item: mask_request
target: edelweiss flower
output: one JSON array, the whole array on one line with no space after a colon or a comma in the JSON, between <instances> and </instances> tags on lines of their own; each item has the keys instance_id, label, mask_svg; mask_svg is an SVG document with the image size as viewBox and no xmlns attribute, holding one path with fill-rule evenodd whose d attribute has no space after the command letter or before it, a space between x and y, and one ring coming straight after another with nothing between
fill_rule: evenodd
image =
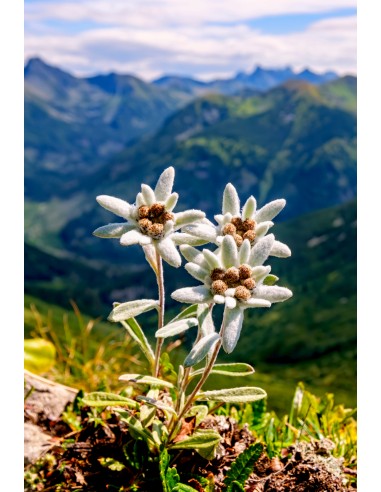
<instances>
[{"instance_id":1,"label":"edelweiss flower","mask_svg":"<svg viewBox=\"0 0 381 492\"><path fill-rule=\"evenodd\" d=\"M181 256L176 248L177 244L188 243L198 245L197 238L177 231L184 226L192 224L204 218L206 214L199 210L189 210L177 213L173 212L178 200L178 193L172 193L175 172L173 167L169 167L161 174L154 190L146 184L141 184L141 192L137 195L135 204L130 204L121 199L105 195L98 196L96 199L101 206L126 220L126 222L109 224L96 229L93 233L96 237L107 238L120 238L120 244L126 246L137 244L154 247L163 259L172 266L177 267L181 266Z\"/></svg>"},{"instance_id":2,"label":"edelweiss flower","mask_svg":"<svg viewBox=\"0 0 381 492\"><path fill-rule=\"evenodd\" d=\"M270 307L272 303L285 301L292 296L292 292L284 287L265 285L264 281L271 271L271 267L262 265L267 259L274 244L274 235L270 234L257 243L252 249L248 238L244 239L240 248L237 247L237 243L231 235L224 235L221 246L215 253L205 249L201 252L191 246L186 245L180 246L184 257L190 262L185 265L186 270L195 278L203 283L203 285L179 289L172 293L172 298L180 302L189 303L210 303L225 304L223 339L223 348L227 353L231 353L235 347L240 334L245 309L259 307Z\"/></svg>"},{"instance_id":3,"label":"edelweiss flower","mask_svg":"<svg viewBox=\"0 0 381 492\"><path fill-rule=\"evenodd\" d=\"M232 236L239 248L242 245L245 239L249 240L251 246L257 244L260 239L266 235L268 231L274 224L271 220L284 208L286 201L283 199L274 200L258 210L256 200L253 196L249 197L241 211L240 206L240 200L237 192L234 186L228 182L223 195L222 214L215 215L218 226L206 219L197 224L185 227L184 232L191 234L204 240L204 242L211 242L220 245L224 236L228 235ZM271 256L284 257L290 256L291 252L287 245L278 241L274 241L270 254Z\"/></svg>"}]
</instances>

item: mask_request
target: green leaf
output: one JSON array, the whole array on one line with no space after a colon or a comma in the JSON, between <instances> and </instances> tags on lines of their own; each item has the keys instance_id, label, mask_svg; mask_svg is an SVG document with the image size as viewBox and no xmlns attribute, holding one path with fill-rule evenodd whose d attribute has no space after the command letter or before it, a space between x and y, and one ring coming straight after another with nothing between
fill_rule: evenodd
<instances>
[{"instance_id":1,"label":"green leaf","mask_svg":"<svg viewBox=\"0 0 381 492\"><path fill-rule=\"evenodd\" d=\"M170 449L193 449L197 451L201 456L207 459L213 459L215 456L215 451L221 439L221 437L216 431L208 429L200 429L195 431L192 435L172 445Z\"/></svg>"},{"instance_id":2,"label":"green leaf","mask_svg":"<svg viewBox=\"0 0 381 492\"><path fill-rule=\"evenodd\" d=\"M184 362L184 367L190 367L200 362L205 358L208 353L210 349L212 349L220 338L219 333L213 333L200 339L197 343L192 349L186 358Z\"/></svg>"},{"instance_id":3,"label":"green leaf","mask_svg":"<svg viewBox=\"0 0 381 492\"><path fill-rule=\"evenodd\" d=\"M224 389L219 390L200 392L196 397L197 400L213 401L217 401L233 403L238 403L253 402L261 399L266 397L267 395L263 389L255 387L240 387L236 388Z\"/></svg>"},{"instance_id":4,"label":"green leaf","mask_svg":"<svg viewBox=\"0 0 381 492\"><path fill-rule=\"evenodd\" d=\"M115 410L120 416L122 421L128 424L131 435L135 438L143 438L145 441L156 449L157 449L157 445L152 435L152 433L142 426L141 422L129 413L121 409L116 408Z\"/></svg>"},{"instance_id":5,"label":"green leaf","mask_svg":"<svg viewBox=\"0 0 381 492\"><path fill-rule=\"evenodd\" d=\"M135 409L139 409L140 405L135 401L129 398L119 395L111 393L101 392L94 392L87 394L83 397L82 402L86 405L96 407L114 406L118 406L127 407Z\"/></svg>"},{"instance_id":6,"label":"green leaf","mask_svg":"<svg viewBox=\"0 0 381 492\"><path fill-rule=\"evenodd\" d=\"M151 398L144 396L136 396L137 400L142 401L149 405L153 406L163 411L163 412L171 414L177 416L176 410L168 405L163 404L161 401Z\"/></svg>"},{"instance_id":7,"label":"green leaf","mask_svg":"<svg viewBox=\"0 0 381 492\"><path fill-rule=\"evenodd\" d=\"M245 490L243 486L238 482L237 481L233 481L231 485L229 487L227 492L244 492Z\"/></svg>"},{"instance_id":8,"label":"green leaf","mask_svg":"<svg viewBox=\"0 0 381 492\"><path fill-rule=\"evenodd\" d=\"M229 363L225 364L217 364L212 368L211 374L217 374L221 375L238 377L239 376L246 376L251 374L255 372L254 368L248 364L244 363ZM191 374L191 379L195 376L203 374L205 369L203 368L198 370L197 370Z\"/></svg>"},{"instance_id":9,"label":"green leaf","mask_svg":"<svg viewBox=\"0 0 381 492\"><path fill-rule=\"evenodd\" d=\"M125 375L121 375L118 379L121 381L125 381L133 383L155 385L155 386L162 387L173 388L174 386L173 384L167 381L165 381L161 379L150 376L137 374L123 374Z\"/></svg>"},{"instance_id":10,"label":"green leaf","mask_svg":"<svg viewBox=\"0 0 381 492\"><path fill-rule=\"evenodd\" d=\"M254 463L256 462L263 452L263 448L262 444L258 443L249 446L243 453L239 454L236 460L232 464L226 475L224 482L224 485L228 487L227 492L232 492L244 490L243 487L253 470Z\"/></svg>"},{"instance_id":11,"label":"green leaf","mask_svg":"<svg viewBox=\"0 0 381 492\"><path fill-rule=\"evenodd\" d=\"M39 338L32 339L28 339L24 340L24 365L25 369L37 374L43 373L49 371L54 366L56 358L56 350L53 344L46 340Z\"/></svg>"},{"instance_id":12,"label":"green leaf","mask_svg":"<svg viewBox=\"0 0 381 492\"><path fill-rule=\"evenodd\" d=\"M179 320L184 319L191 317L193 317L197 314L197 310L198 304L194 304L190 306L189 306L178 314L178 315L171 320L170 323L172 323Z\"/></svg>"},{"instance_id":13,"label":"green leaf","mask_svg":"<svg viewBox=\"0 0 381 492\"><path fill-rule=\"evenodd\" d=\"M164 492L172 492L173 488L180 482L180 478L177 472L176 468L172 467L170 469L169 465L170 459L168 453L166 449L160 453L159 464L160 476Z\"/></svg>"},{"instance_id":14,"label":"green leaf","mask_svg":"<svg viewBox=\"0 0 381 492\"><path fill-rule=\"evenodd\" d=\"M117 322L124 321L146 312L158 307L158 301L150 299L144 299L140 300L136 300L123 303L119 304L119 303L114 304L114 308L108 317L108 321Z\"/></svg>"},{"instance_id":15,"label":"green leaf","mask_svg":"<svg viewBox=\"0 0 381 492\"><path fill-rule=\"evenodd\" d=\"M197 417L196 418L196 422L195 423L197 427L204 419L205 419L208 414L209 408L205 405L193 405L189 410L186 415L186 417L193 416Z\"/></svg>"},{"instance_id":16,"label":"green leaf","mask_svg":"<svg viewBox=\"0 0 381 492\"><path fill-rule=\"evenodd\" d=\"M276 284L276 283L279 279L280 278L275 275L271 274L268 274L264 280L263 279L263 284L268 286L272 286Z\"/></svg>"},{"instance_id":17,"label":"green leaf","mask_svg":"<svg viewBox=\"0 0 381 492\"><path fill-rule=\"evenodd\" d=\"M129 334L135 341L140 347L142 351L151 365L154 365L155 356L153 351L142 329L138 323L135 318L131 318L125 321L121 321L121 323L125 328Z\"/></svg>"},{"instance_id":18,"label":"green leaf","mask_svg":"<svg viewBox=\"0 0 381 492\"><path fill-rule=\"evenodd\" d=\"M197 490L190 486L182 483L178 483L172 490L172 492L197 492Z\"/></svg>"},{"instance_id":19,"label":"green leaf","mask_svg":"<svg viewBox=\"0 0 381 492\"><path fill-rule=\"evenodd\" d=\"M160 338L166 338L172 336L178 335L178 334L182 333L192 327L197 326L198 322L197 318L188 318L186 319L180 320L170 323L166 325L160 329L155 333L155 337Z\"/></svg>"}]
</instances>

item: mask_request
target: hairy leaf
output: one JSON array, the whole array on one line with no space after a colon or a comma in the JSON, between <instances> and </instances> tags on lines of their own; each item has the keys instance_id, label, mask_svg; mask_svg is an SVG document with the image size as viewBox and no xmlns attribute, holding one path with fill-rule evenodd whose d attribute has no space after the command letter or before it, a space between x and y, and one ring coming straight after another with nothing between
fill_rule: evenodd
<instances>
[{"instance_id":1,"label":"hairy leaf","mask_svg":"<svg viewBox=\"0 0 381 492\"><path fill-rule=\"evenodd\" d=\"M108 320L114 322L124 321L134 317L138 315L151 310L158 307L158 300L146 299L141 300L136 300L123 303L115 305L114 309L113 309L108 317Z\"/></svg>"},{"instance_id":2,"label":"hairy leaf","mask_svg":"<svg viewBox=\"0 0 381 492\"><path fill-rule=\"evenodd\" d=\"M201 456L207 459L213 459L215 456L215 451L222 437L216 431L208 429L200 429L195 431L192 435L172 445L170 449L193 449L197 451Z\"/></svg>"},{"instance_id":3,"label":"hairy leaf","mask_svg":"<svg viewBox=\"0 0 381 492\"><path fill-rule=\"evenodd\" d=\"M150 376L137 374L124 374L119 377L120 382L121 381L126 381L134 383L145 384L153 385L161 387L173 388L173 384L167 381L165 381L161 379Z\"/></svg>"},{"instance_id":4,"label":"hairy leaf","mask_svg":"<svg viewBox=\"0 0 381 492\"><path fill-rule=\"evenodd\" d=\"M235 403L233 402L240 403L251 402L259 400L266 397L267 395L263 389L255 387L237 387L239 388L221 389L222 390L207 391L199 393L196 398L197 400L216 401L226 402Z\"/></svg>"},{"instance_id":5,"label":"hairy leaf","mask_svg":"<svg viewBox=\"0 0 381 492\"><path fill-rule=\"evenodd\" d=\"M188 318L186 319L180 320L170 323L166 325L160 329L155 333L155 337L164 338L176 335L182 333L192 327L198 324L197 318Z\"/></svg>"},{"instance_id":6,"label":"hairy leaf","mask_svg":"<svg viewBox=\"0 0 381 492\"><path fill-rule=\"evenodd\" d=\"M169 322L172 323L179 320L184 319L191 317L194 317L197 313L198 304L192 304L183 310Z\"/></svg>"},{"instance_id":7,"label":"hairy leaf","mask_svg":"<svg viewBox=\"0 0 381 492\"><path fill-rule=\"evenodd\" d=\"M276 284L276 282L280 279L276 275L270 274L268 275L267 275L263 282L264 285L271 286Z\"/></svg>"},{"instance_id":8,"label":"hairy leaf","mask_svg":"<svg viewBox=\"0 0 381 492\"><path fill-rule=\"evenodd\" d=\"M135 409L139 409L140 405L135 401L129 398L119 395L111 393L103 392L93 392L87 394L83 397L82 402L86 405L95 407L116 406L127 407Z\"/></svg>"},{"instance_id":9,"label":"hairy leaf","mask_svg":"<svg viewBox=\"0 0 381 492\"><path fill-rule=\"evenodd\" d=\"M133 317L125 321L121 321L121 323L125 328L129 334L133 339L140 347L142 351L151 365L154 363L155 358L154 353L143 331L138 322Z\"/></svg>"},{"instance_id":10,"label":"hairy leaf","mask_svg":"<svg viewBox=\"0 0 381 492\"><path fill-rule=\"evenodd\" d=\"M245 363L228 363L226 364L218 364L214 365L211 374L218 374L228 376L232 376L236 377L241 376L246 376L251 374L255 372L254 368L250 365ZM205 368L202 368L192 373L191 377L203 374Z\"/></svg>"},{"instance_id":11,"label":"hairy leaf","mask_svg":"<svg viewBox=\"0 0 381 492\"><path fill-rule=\"evenodd\" d=\"M184 367L190 367L200 362L205 358L209 351L217 342L220 338L219 334L215 333L206 336L200 339L198 343L193 347L191 351L186 358L184 362Z\"/></svg>"}]
</instances>

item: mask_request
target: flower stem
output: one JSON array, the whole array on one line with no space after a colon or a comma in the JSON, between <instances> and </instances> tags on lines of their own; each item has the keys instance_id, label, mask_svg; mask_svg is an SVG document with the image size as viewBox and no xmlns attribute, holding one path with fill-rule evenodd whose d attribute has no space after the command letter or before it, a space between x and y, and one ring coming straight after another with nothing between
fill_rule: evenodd
<instances>
[{"instance_id":1,"label":"flower stem","mask_svg":"<svg viewBox=\"0 0 381 492\"><path fill-rule=\"evenodd\" d=\"M158 319L158 330L164 326L165 297L164 282L163 267L162 258L156 250L157 269L157 273L156 277L157 279L159 298ZM160 359L161 349L165 338L158 338L156 346L155 355L154 377L158 377L160 369Z\"/></svg>"}]
</instances>

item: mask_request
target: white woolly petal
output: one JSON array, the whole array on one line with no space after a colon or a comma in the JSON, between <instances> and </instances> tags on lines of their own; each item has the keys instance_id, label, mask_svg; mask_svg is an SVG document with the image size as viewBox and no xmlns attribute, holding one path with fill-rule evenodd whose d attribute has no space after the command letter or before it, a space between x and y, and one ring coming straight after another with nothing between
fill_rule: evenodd
<instances>
[{"instance_id":1,"label":"white woolly petal","mask_svg":"<svg viewBox=\"0 0 381 492\"><path fill-rule=\"evenodd\" d=\"M217 295L214 295L213 299L216 304L224 304L225 302L225 297L221 295L215 294Z\"/></svg>"},{"instance_id":2,"label":"white woolly petal","mask_svg":"<svg viewBox=\"0 0 381 492\"><path fill-rule=\"evenodd\" d=\"M127 223L113 223L97 228L93 233L93 235L102 238L120 238L124 234L129 231L135 229L135 226Z\"/></svg>"},{"instance_id":3,"label":"white woolly petal","mask_svg":"<svg viewBox=\"0 0 381 492\"><path fill-rule=\"evenodd\" d=\"M236 243L231 235L226 235L223 239L221 247L221 254L222 262L225 268L229 268L237 265L238 259L238 252Z\"/></svg>"},{"instance_id":4,"label":"white woolly petal","mask_svg":"<svg viewBox=\"0 0 381 492\"><path fill-rule=\"evenodd\" d=\"M234 186L230 183L228 183L225 188L223 195L223 199L222 210L223 214L230 213L234 216L240 216L240 202L237 191Z\"/></svg>"},{"instance_id":5,"label":"white woolly petal","mask_svg":"<svg viewBox=\"0 0 381 492\"><path fill-rule=\"evenodd\" d=\"M139 209L141 206L146 205L144 198L142 193L139 192L136 197L136 202L135 200L136 208L137 209Z\"/></svg>"},{"instance_id":6,"label":"white woolly petal","mask_svg":"<svg viewBox=\"0 0 381 492\"><path fill-rule=\"evenodd\" d=\"M183 255L187 261L195 263L201 266L202 264L206 264L206 262L203 254L198 250L190 245L185 244L181 246L180 245L180 250ZM178 232L176 235L179 234Z\"/></svg>"},{"instance_id":7,"label":"white woolly petal","mask_svg":"<svg viewBox=\"0 0 381 492\"><path fill-rule=\"evenodd\" d=\"M192 210L188 210L175 214L175 223L176 229L178 229L184 226L189 225L202 219L205 218L205 213L199 210L190 209Z\"/></svg>"},{"instance_id":8,"label":"white woolly petal","mask_svg":"<svg viewBox=\"0 0 381 492\"><path fill-rule=\"evenodd\" d=\"M154 191L157 201L164 201L168 198L172 191L175 174L175 169L171 166L163 171L158 180Z\"/></svg>"},{"instance_id":9,"label":"white woolly petal","mask_svg":"<svg viewBox=\"0 0 381 492\"><path fill-rule=\"evenodd\" d=\"M141 190L145 203L149 206L150 206L157 202L154 191L152 189L149 185L143 184L141 186Z\"/></svg>"},{"instance_id":10,"label":"white woolly petal","mask_svg":"<svg viewBox=\"0 0 381 492\"><path fill-rule=\"evenodd\" d=\"M194 236L190 234L180 232L176 232L171 236L175 244L180 245L201 246L206 244L210 241L207 241L198 237Z\"/></svg>"},{"instance_id":11,"label":"white woolly petal","mask_svg":"<svg viewBox=\"0 0 381 492\"><path fill-rule=\"evenodd\" d=\"M209 289L202 285L203 286L189 287L179 289L175 291L171 294L171 297L179 302L188 303L206 303L212 301L212 296Z\"/></svg>"},{"instance_id":12,"label":"white woolly petal","mask_svg":"<svg viewBox=\"0 0 381 492\"><path fill-rule=\"evenodd\" d=\"M226 297L225 298L225 303L227 308L230 309L234 309L236 307L237 303L236 299L232 297L228 296Z\"/></svg>"},{"instance_id":13,"label":"white woolly petal","mask_svg":"<svg viewBox=\"0 0 381 492\"><path fill-rule=\"evenodd\" d=\"M183 232L188 233L195 236L205 240L209 242L214 242L216 238L217 235L216 228L205 224L196 224L188 226L185 226L182 230Z\"/></svg>"},{"instance_id":14,"label":"white woolly petal","mask_svg":"<svg viewBox=\"0 0 381 492\"><path fill-rule=\"evenodd\" d=\"M206 261L211 269L220 268L222 267L220 260L212 251L205 249L203 249L202 252Z\"/></svg>"},{"instance_id":15,"label":"white woolly petal","mask_svg":"<svg viewBox=\"0 0 381 492\"><path fill-rule=\"evenodd\" d=\"M135 244L146 245L151 243L152 241L150 237L146 236L140 232L135 229L128 232L122 235L120 240L120 244L124 246L129 246Z\"/></svg>"},{"instance_id":16,"label":"white woolly petal","mask_svg":"<svg viewBox=\"0 0 381 492\"><path fill-rule=\"evenodd\" d=\"M242 210L242 220L251 219L253 219L256 211L257 204L256 199L252 196L250 196L246 202Z\"/></svg>"},{"instance_id":17,"label":"white woolly petal","mask_svg":"<svg viewBox=\"0 0 381 492\"><path fill-rule=\"evenodd\" d=\"M279 199L271 202L267 204L257 211L254 218L257 223L271 220L279 214L281 210L285 207L287 201L283 199Z\"/></svg>"},{"instance_id":18,"label":"white woolly petal","mask_svg":"<svg viewBox=\"0 0 381 492\"><path fill-rule=\"evenodd\" d=\"M239 250L239 263L242 264L248 263L251 249L250 241L247 239L245 239L242 244Z\"/></svg>"},{"instance_id":19,"label":"white woolly petal","mask_svg":"<svg viewBox=\"0 0 381 492\"><path fill-rule=\"evenodd\" d=\"M224 294L227 297L233 297L235 294L235 288L230 288L226 290Z\"/></svg>"},{"instance_id":20,"label":"white woolly petal","mask_svg":"<svg viewBox=\"0 0 381 492\"><path fill-rule=\"evenodd\" d=\"M214 216L215 219L217 223L221 226L222 226L230 222L233 217L231 213L228 213L224 214L218 214Z\"/></svg>"},{"instance_id":21,"label":"white woolly petal","mask_svg":"<svg viewBox=\"0 0 381 492\"><path fill-rule=\"evenodd\" d=\"M172 266L178 268L181 264L181 256L171 238L168 237L158 241L155 245L161 257L168 263Z\"/></svg>"},{"instance_id":22,"label":"white woolly petal","mask_svg":"<svg viewBox=\"0 0 381 492\"><path fill-rule=\"evenodd\" d=\"M96 197L97 202L104 208L109 211L113 212L114 214L127 219L131 218L132 207L129 203L121 199L106 195L101 195Z\"/></svg>"},{"instance_id":23,"label":"white woolly petal","mask_svg":"<svg viewBox=\"0 0 381 492\"><path fill-rule=\"evenodd\" d=\"M264 299L270 301L271 303L282 302L288 299L293 295L292 291L287 288L278 286L274 286L258 285L254 290L253 296L257 298Z\"/></svg>"},{"instance_id":24,"label":"white woolly petal","mask_svg":"<svg viewBox=\"0 0 381 492\"><path fill-rule=\"evenodd\" d=\"M271 270L271 266L257 266L252 269L252 276L255 280L257 284L261 283L267 276L270 272Z\"/></svg>"},{"instance_id":25,"label":"white woolly petal","mask_svg":"<svg viewBox=\"0 0 381 492\"><path fill-rule=\"evenodd\" d=\"M172 193L169 197L165 202L165 207L168 212L171 212L175 207L177 203L179 197L178 193Z\"/></svg>"},{"instance_id":26,"label":"white woolly petal","mask_svg":"<svg viewBox=\"0 0 381 492\"><path fill-rule=\"evenodd\" d=\"M190 262L185 265L185 268L188 272L191 275L197 280L204 282L205 278L209 275L209 272L198 265L194 263Z\"/></svg>"},{"instance_id":27,"label":"white woolly petal","mask_svg":"<svg viewBox=\"0 0 381 492\"><path fill-rule=\"evenodd\" d=\"M270 255L273 256L281 258L286 258L290 256L291 256L291 251L289 247L285 244L281 242L276 240L273 245L270 252Z\"/></svg>"},{"instance_id":28,"label":"white woolly petal","mask_svg":"<svg viewBox=\"0 0 381 492\"><path fill-rule=\"evenodd\" d=\"M233 309L226 309L225 307L224 313L223 324L224 328L222 345L226 353L230 354L235 348L239 338L241 332L243 320L244 316L243 311L240 307L237 307Z\"/></svg>"},{"instance_id":29,"label":"white woolly petal","mask_svg":"<svg viewBox=\"0 0 381 492\"><path fill-rule=\"evenodd\" d=\"M256 266L261 265L266 261L270 254L271 249L275 240L274 236L275 235L271 234L262 238L256 243L252 249L249 260L249 264L252 266Z\"/></svg>"},{"instance_id":30,"label":"white woolly petal","mask_svg":"<svg viewBox=\"0 0 381 492\"><path fill-rule=\"evenodd\" d=\"M241 301L241 304L244 309L249 308L272 307L271 306L271 302L267 300L263 299L253 298L251 298L246 301Z\"/></svg>"},{"instance_id":31,"label":"white woolly petal","mask_svg":"<svg viewBox=\"0 0 381 492\"><path fill-rule=\"evenodd\" d=\"M255 229L256 237L258 239L266 235L268 231L274 224L272 221L264 221L266 222L261 222L261 223L257 225Z\"/></svg>"},{"instance_id":32,"label":"white woolly petal","mask_svg":"<svg viewBox=\"0 0 381 492\"><path fill-rule=\"evenodd\" d=\"M215 228L215 226L210 220L205 217L206 218L204 218L198 222L198 223L207 225L213 228Z\"/></svg>"},{"instance_id":33,"label":"white woolly petal","mask_svg":"<svg viewBox=\"0 0 381 492\"><path fill-rule=\"evenodd\" d=\"M163 232L164 230L164 235L166 236L174 231L174 223L171 219L164 224Z\"/></svg>"}]
</instances>

